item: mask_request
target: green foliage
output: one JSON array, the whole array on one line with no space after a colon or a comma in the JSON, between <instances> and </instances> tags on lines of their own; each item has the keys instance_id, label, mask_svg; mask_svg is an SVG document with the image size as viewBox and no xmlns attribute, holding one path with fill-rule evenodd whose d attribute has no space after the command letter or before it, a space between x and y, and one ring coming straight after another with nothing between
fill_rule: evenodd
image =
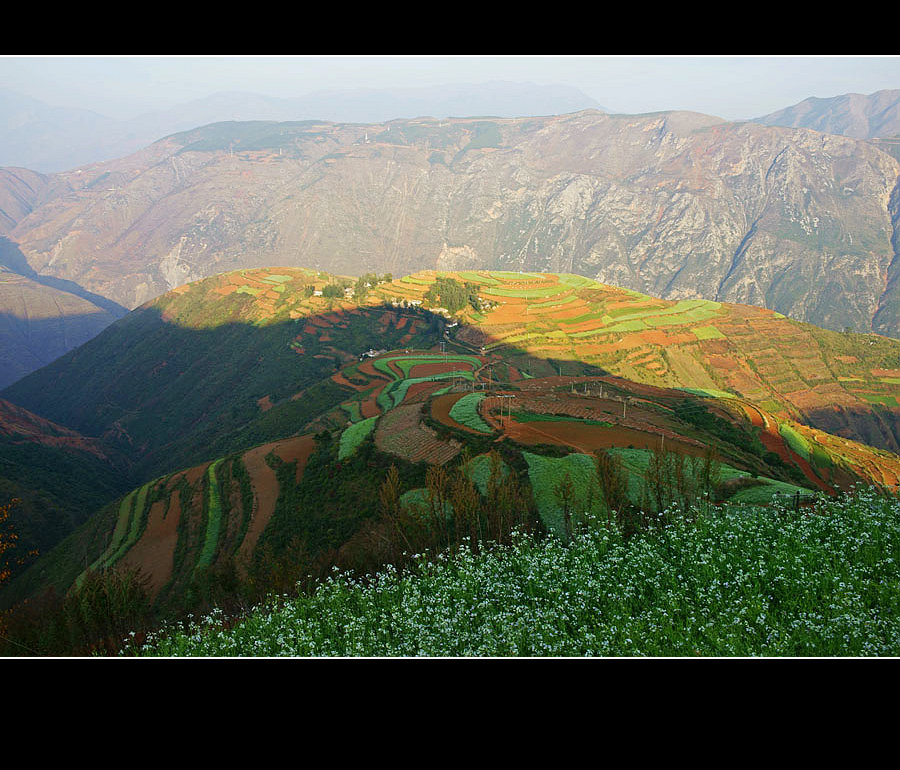
<instances>
[{"instance_id":1,"label":"green foliage","mask_svg":"<svg viewBox=\"0 0 900 770\"><path fill-rule=\"evenodd\" d=\"M62 597L51 590L25 604L19 605L6 615L7 628L0 640L0 656L20 655L60 656L66 655L114 654L139 633L144 634L152 622L148 592L148 578L134 568L90 571L76 589Z\"/></svg>"},{"instance_id":2,"label":"green foliage","mask_svg":"<svg viewBox=\"0 0 900 770\"><path fill-rule=\"evenodd\" d=\"M468 282L461 284L453 278L447 278L438 276L435 280L430 289L425 293L424 298L432 307L444 307L451 313L458 312L471 303L477 310L478 285Z\"/></svg>"},{"instance_id":3,"label":"green foliage","mask_svg":"<svg viewBox=\"0 0 900 770\"><path fill-rule=\"evenodd\" d=\"M720 440L747 451L761 458L767 456L767 451L759 438L758 434L749 429L743 429L734 423L719 416L708 409L699 401L684 400L677 403L672 411L680 419L699 428Z\"/></svg>"}]
</instances>

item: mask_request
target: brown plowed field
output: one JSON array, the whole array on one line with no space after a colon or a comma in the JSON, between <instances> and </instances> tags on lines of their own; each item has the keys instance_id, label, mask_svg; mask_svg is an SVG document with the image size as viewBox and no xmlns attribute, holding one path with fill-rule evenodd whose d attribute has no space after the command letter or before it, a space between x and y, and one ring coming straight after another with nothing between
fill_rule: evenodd
<instances>
[{"instance_id":1,"label":"brown plowed field","mask_svg":"<svg viewBox=\"0 0 900 770\"><path fill-rule=\"evenodd\" d=\"M161 589L171 579L174 562L174 553L178 538L178 529L181 517L181 504L180 495L176 492L169 495L167 509L165 500L156 501L151 507L146 527L138 542L133 546L121 560L122 565L139 568L141 572L150 577L149 588L150 597L155 598ZM169 484L170 492L173 486Z\"/></svg>"},{"instance_id":2,"label":"brown plowed field","mask_svg":"<svg viewBox=\"0 0 900 770\"><path fill-rule=\"evenodd\" d=\"M502 423L505 434L515 441L524 445L549 444L570 447L584 453L590 454L599 449L630 446L650 450L661 446L661 435L621 426L608 427L564 422L519 423L509 418L504 418ZM704 449L693 444L689 444L672 438L666 438L665 444L687 454L700 455Z\"/></svg>"},{"instance_id":3,"label":"brown plowed field","mask_svg":"<svg viewBox=\"0 0 900 770\"><path fill-rule=\"evenodd\" d=\"M447 386L449 384L445 381L437 381L435 382L427 382L415 383L409 387L403 401L404 404L411 403L420 403L426 400L430 394Z\"/></svg>"},{"instance_id":4,"label":"brown plowed field","mask_svg":"<svg viewBox=\"0 0 900 770\"><path fill-rule=\"evenodd\" d=\"M463 393L448 393L436 397L431 404L431 416L436 420L450 427L455 428L469 429L453 420L449 415L450 410L460 398L467 394ZM475 433L475 431L469 431Z\"/></svg>"},{"instance_id":5,"label":"brown plowed field","mask_svg":"<svg viewBox=\"0 0 900 770\"><path fill-rule=\"evenodd\" d=\"M375 369L371 359L368 359L358 365L358 371L367 376L383 380L388 380L390 379L386 374Z\"/></svg>"},{"instance_id":6,"label":"brown plowed field","mask_svg":"<svg viewBox=\"0 0 900 770\"><path fill-rule=\"evenodd\" d=\"M414 462L426 461L430 464L444 464L459 453L461 446L458 442L439 440L435 431L421 423L421 404L403 404L391 410L379 420L375 434L375 442L379 450L394 454Z\"/></svg>"},{"instance_id":7,"label":"brown plowed field","mask_svg":"<svg viewBox=\"0 0 900 770\"><path fill-rule=\"evenodd\" d=\"M362 385L354 383L347 379L341 372L337 372L330 377L337 384L351 388L357 391L361 391L366 390L371 387L371 384L366 384Z\"/></svg>"},{"instance_id":8,"label":"brown plowed field","mask_svg":"<svg viewBox=\"0 0 900 770\"><path fill-rule=\"evenodd\" d=\"M246 535L238 550L238 562L243 562L250 557L261 534L271 517L278 497L279 489L275 473L265 461L265 457L272 448L268 445L263 445L244 454L243 461L249 475L254 493L254 508Z\"/></svg>"},{"instance_id":9,"label":"brown plowed field","mask_svg":"<svg viewBox=\"0 0 900 770\"><path fill-rule=\"evenodd\" d=\"M258 540L272 516L279 494L279 487L275 473L265 461L266 455L272 450L285 462L297 461L297 470L296 481L300 481L306 463L315 448L315 436L307 435L257 447L244 454L243 461L249 475L254 494L254 508L246 535L238 550L238 558L241 562L251 556Z\"/></svg>"},{"instance_id":10,"label":"brown plowed field","mask_svg":"<svg viewBox=\"0 0 900 770\"><path fill-rule=\"evenodd\" d=\"M412 367L409 377L414 378L431 376L464 369L471 369L470 364L463 362L439 362L418 364Z\"/></svg>"}]
</instances>

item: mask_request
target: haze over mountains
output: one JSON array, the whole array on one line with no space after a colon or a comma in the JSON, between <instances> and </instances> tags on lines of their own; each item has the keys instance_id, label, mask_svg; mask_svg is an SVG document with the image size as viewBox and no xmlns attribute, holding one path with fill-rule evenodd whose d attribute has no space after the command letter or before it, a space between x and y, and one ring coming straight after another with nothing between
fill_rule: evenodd
<instances>
[{"instance_id":1,"label":"haze over mountains","mask_svg":"<svg viewBox=\"0 0 900 770\"><path fill-rule=\"evenodd\" d=\"M122 313L186 282L243 266L294 265L350 274L372 271L402 275L424 267L447 269L493 268L573 272L667 299L701 298L764 306L819 326L900 336L897 181L900 168L891 139L900 91L814 100L746 124L682 112L627 116L579 109L592 101L575 90L507 84L467 88L319 94L291 101L245 94L221 94L117 128L121 140L141 149L113 160L49 174L22 168L0 169L0 235L4 236L6 288L36 280L99 307L66 309L92 322L57 342L46 341L43 358L26 348L6 357L30 363L7 367L3 384L58 354ZM35 136L48 151L58 130L75 147L80 125L110 148L121 147L96 116L67 116L6 95L8 152ZM370 115L431 114L437 117L376 122L283 121L316 110L350 121ZM9 311L7 339L24 336L21 312ZM489 112L518 118L443 118L439 115ZM195 126L226 113L242 121ZM152 144L146 142L177 126L191 127ZM247 120L267 115L283 122Z\"/></svg>"},{"instance_id":2,"label":"haze over mountains","mask_svg":"<svg viewBox=\"0 0 900 770\"><path fill-rule=\"evenodd\" d=\"M0 166L23 167L44 173L65 171L80 165L126 156L169 134L220 121L268 120L273 121L324 120L339 122L377 123L398 118L486 115L501 117L562 114L590 108L604 110L596 101L575 88L562 85L537 85L529 83L492 82L483 84L453 84L437 88L367 89L321 91L290 99L245 92L221 92L168 109L152 111L128 120L117 120L92 111L56 107L6 89L0 89Z\"/></svg>"}]
</instances>

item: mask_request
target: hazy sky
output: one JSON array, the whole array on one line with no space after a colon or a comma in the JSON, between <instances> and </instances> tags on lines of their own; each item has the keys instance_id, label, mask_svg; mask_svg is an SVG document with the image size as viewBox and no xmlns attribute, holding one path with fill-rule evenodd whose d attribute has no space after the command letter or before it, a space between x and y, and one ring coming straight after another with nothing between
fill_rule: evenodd
<instances>
[{"instance_id":1,"label":"hazy sky","mask_svg":"<svg viewBox=\"0 0 900 770\"><path fill-rule=\"evenodd\" d=\"M867 94L884 89L900 89L900 56L843 57L836 56L760 57L542 56L278 56L38 57L0 56L0 86L57 106L88 108L114 118L129 118L147 110L168 107L220 91L250 91L277 97L298 97L314 91L362 88L398 88L500 80L574 86L613 112L635 113L674 109L690 109L734 120L757 117L791 105L811 96L829 97L851 92Z\"/></svg>"}]
</instances>

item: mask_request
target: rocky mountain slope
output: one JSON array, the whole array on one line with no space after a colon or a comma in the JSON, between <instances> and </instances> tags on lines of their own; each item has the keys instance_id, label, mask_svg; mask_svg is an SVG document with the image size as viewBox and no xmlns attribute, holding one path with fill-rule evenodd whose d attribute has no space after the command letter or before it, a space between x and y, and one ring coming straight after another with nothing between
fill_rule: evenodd
<instances>
[{"instance_id":1,"label":"rocky mountain slope","mask_svg":"<svg viewBox=\"0 0 900 770\"><path fill-rule=\"evenodd\" d=\"M896 260L900 162L862 141L804 130L731 123L692 113L615 116L588 111L548 118L408 120L372 125L316 123L224 123L172 136L126 158L53 176L69 189L22 217L9 234L37 273L68 279L132 308L176 286L225 270L274 264L306 266L354 275L369 271L405 274L426 267L445 269L497 268L577 273L667 299L699 298L759 305L820 326L900 336L900 260Z\"/></svg>"}]
</instances>

